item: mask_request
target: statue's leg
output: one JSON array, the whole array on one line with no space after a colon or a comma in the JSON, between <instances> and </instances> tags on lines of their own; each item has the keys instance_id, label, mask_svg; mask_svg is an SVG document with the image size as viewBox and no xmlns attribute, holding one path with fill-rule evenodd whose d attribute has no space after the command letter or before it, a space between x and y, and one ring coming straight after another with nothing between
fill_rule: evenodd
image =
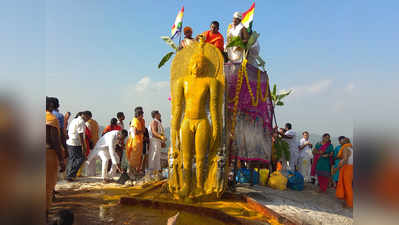
<instances>
[{"instance_id":1,"label":"statue's leg","mask_svg":"<svg viewBox=\"0 0 399 225\"><path fill-rule=\"evenodd\" d=\"M181 126L181 145L183 156L182 158L183 162L183 172L182 174L183 178L183 182L181 192L182 197L187 197L191 191L192 169L193 150L194 146L193 147L194 133L192 128L191 130L192 123L193 122L187 119L184 119Z\"/></svg>"},{"instance_id":2,"label":"statue's leg","mask_svg":"<svg viewBox=\"0 0 399 225\"><path fill-rule=\"evenodd\" d=\"M204 181L205 177L204 170L205 169L204 162L205 158L208 148L210 139L210 135L211 131L209 121L206 119L202 119L197 122L196 129L195 139L196 161L196 172L197 180L196 184L197 188L200 192L204 192Z\"/></svg>"}]
</instances>

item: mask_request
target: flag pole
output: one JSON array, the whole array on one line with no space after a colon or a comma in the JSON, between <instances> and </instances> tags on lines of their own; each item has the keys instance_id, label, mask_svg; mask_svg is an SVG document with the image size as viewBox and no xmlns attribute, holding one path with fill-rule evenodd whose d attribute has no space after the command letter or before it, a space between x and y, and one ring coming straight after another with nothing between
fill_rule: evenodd
<instances>
[{"instance_id":1,"label":"flag pole","mask_svg":"<svg viewBox=\"0 0 399 225\"><path fill-rule=\"evenodd\" d=\"M178 44L180 50L181 48L181 42L183 27L183 19L181 25L181 30L179 32L179 46Z\"/></svg>"},{"instance_id":2,"label":"flag pole","mask_svg":"<svg viewBox=\"0 0 399 225\"><path fill-rule=\"evenodd\" d=\"M178 43L179 48L178 49L180 50L182 46L181 45L182 34L183 28L184 14L182 17L181 25L179 33L179 45ZM184 12L184 6L183 4L182 9Z\"/></svg>"}]
</instances>

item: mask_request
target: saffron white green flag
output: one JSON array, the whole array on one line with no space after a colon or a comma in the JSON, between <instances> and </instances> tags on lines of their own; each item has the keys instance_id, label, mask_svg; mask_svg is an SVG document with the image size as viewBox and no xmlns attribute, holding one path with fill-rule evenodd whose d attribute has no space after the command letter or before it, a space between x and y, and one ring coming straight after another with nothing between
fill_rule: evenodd
<instances>
[{"instance_id":1,"label":"saffron white green flag","mask_svg":"<svg viewBox=\"0 0 399 225\"><path fill-rule=\"evenodd\" d=\"M171 39L173 39L177 34L181 32L182 28L183 17L184 11L184 5L181 10L178 13L174 23L171 30Z\"/></svg>"}]
</instances>

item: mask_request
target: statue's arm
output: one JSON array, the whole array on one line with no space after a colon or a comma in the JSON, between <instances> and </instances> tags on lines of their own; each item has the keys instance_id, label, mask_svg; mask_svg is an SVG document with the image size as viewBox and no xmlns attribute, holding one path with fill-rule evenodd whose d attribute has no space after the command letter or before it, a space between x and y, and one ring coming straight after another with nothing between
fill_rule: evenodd
<instances>
[{"instance_id":1,"label":"statue's arm","mask_svg":"<svg viewBox=\"0 0 399 225\"><path fill-rule=\"evenodd\" d=\"M218 101L219 85L217 80L216 79L212 79L210 82L210 105L209 103L211 117L212 123L212 135L213 141L219 141L217 140L219 137L220 123L220 116L218 110L218 104L220 104Z\"/></svg>"},{"instance_id":2,"label":"statue's arm","mask_svg":"<svg viewBox=\"0 0 399 225\"><path fill-rule=\"evenodd\" d=\"M176 82L175 88L172 92L172 122L171 126L172 132L172 142L173 150L177 149L178 148L176 140L179 138L178 136L180 128L181 117L182 113L183 103L184 90L183 85L183 80L179 79Z\"/></svg>"}]
</instances>

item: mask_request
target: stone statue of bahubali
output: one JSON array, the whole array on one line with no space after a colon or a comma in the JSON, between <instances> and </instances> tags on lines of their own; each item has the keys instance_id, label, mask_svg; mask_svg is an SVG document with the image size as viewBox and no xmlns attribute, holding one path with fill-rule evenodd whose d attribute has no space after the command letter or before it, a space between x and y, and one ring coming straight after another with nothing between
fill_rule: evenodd
<instances>
[{"instance_id":1,"label":"stone statue of bahubali","mask_svg":"<svg viewBox=\"0 0 399 225\"><path fill-rule=\"evenodd\" d=\"M168 189L173 195L175 199L189 200L207 198L213 199L220 198L225 188L227 170L225 160L226 153L222 139L224 90L223 56L217 48L201 40L179 51L172 62L171 73L172 113L171 135L172 149L169 159L173 161L170 165L171 171L168 182ZM192 169L195 158L195 170ZM208 118L210 113L211 123Z\"/></svg>"}]
</instances>

